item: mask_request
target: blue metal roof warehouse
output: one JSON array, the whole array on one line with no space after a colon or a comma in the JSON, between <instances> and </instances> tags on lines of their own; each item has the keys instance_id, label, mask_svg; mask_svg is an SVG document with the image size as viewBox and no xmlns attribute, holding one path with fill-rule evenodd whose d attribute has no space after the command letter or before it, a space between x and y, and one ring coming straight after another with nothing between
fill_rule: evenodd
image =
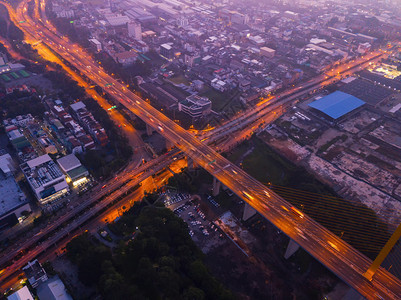
<instances>
[{"instance_id":1,"label":"blue metal roof warehouse","mask_svg":"<svg viewBox=\"0 0 401 300\"><path fill-rule=\"evenodd\" d=\"M339 91L337 91L324 97L309 104L308 106L318 110L335 120L343 116L361 106L365 104L365 102L356 97L346 93Z\"/></svg>"}]
</instances>

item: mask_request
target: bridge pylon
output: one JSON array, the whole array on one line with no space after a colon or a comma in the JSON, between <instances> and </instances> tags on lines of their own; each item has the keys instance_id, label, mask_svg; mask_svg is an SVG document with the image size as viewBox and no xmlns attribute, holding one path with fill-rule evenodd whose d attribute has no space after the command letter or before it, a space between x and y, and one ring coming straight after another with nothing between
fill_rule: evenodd
<instances>
[{"instance_id":1,"label":"bridge pylon","mask_svg":"<svg viewBox=\"0 0 401 300\"><path fill-rule=\"evenodd\" d=\"M290 240L285 253L284 256L285 259L287 259L289 258L299 250L300 246L295 242L291 239Z\"/></svg>"},{"instance_id":2,"label":"bridge pylon","mask_svg":"<svg viewBox=\"0 0 401 300\"><path fill-rule=\"evenodd\" d=\"M401 236L401 223L394 232L393 234L384 246L376 258L365 273L364 272L363 276L370 281L372 280L374 275L384 260L390 252L391 250L400 238Z\"/></svg>"},{"instance_id":3,"label":"bridge pylon","mask_svg":"<svg viewBox=\"0 0 401 300\"><path fill-rule=\"evenodd\" d=\"M153 127L152 127L147 124L146 125L146 132L148 136L151 136L154 130Z\"/></svg>"},{"instance_id":4,"label":"bridge pylon","mask_svg":"<svg viewBox=\"0 0 401 300\"><path fill-rule=\"evenodd\" d=\"M214 177L213 178L213 185L212 194L213 196L217 196L219 194L221 185L221 182L219 181Z\"/></svg>"},{"instance_id":5,"label":"bridge pylon","mask_svg":"<svg viewBox=\"0 0 401 300\"><path fill-rule=\"evenodd\" d=\"M172 147L173 149L175 145L169 140L167 139L165 140L166 144L166 148L168 151L172 149Z\"/></svg>"},{"instance_id":6,"label":"bridge pylon","mask_svg":"<svg viewBox=\"0 0 401 300\"><path fill-rule=\"evenodd\" d=\"M243 215L242 219L245 221L246 221L250 218L255 215L257 211L251 206L247 203L245 203L244 208Z\"/></svg>"},{"instance_id":7,"label":"bridge pylon","mask_svg":"<svg viewBox=\"0 0 401 300\"><path fill-rule=\"evenodd\" d=\"M187 156L187 166L188 170L191 170L189 171L196 169L197 166L193 159L189 156Z\"/></svg>"}]
</instances>

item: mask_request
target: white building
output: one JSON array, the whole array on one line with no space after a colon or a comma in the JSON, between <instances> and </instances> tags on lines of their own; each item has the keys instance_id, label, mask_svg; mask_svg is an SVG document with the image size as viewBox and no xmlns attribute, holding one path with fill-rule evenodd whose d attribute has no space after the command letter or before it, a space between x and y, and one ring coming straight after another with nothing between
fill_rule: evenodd
<instances>
[{"instance_id":1,"label":"white building","mask_svg":"<svg viewBox=\"0 0 401 300\"><path fill-rule=\"evenodd\" d=\"M179 111L182 111L187 114L194 118L197 118L208 115L211 111L211 101L206 97L201 97L197 95L192 95L188 97L187 96L186 100L179 102L179 106L178 104Z\"/></svg>"},{"instance_id":2,"label":"white building","mask_svg":"<svg viewBox=\"0 0 401 300\"><path fill-rule=\"evenodd\" d=\"M94 47L95 51L100 52L102 49L102 45L97 39L93 38L94 39L89 39L89 41L93 49Z\"/></svg>"},{"instance_id":3,"label":"white building","mask_svg":"<svg viewBox=\"0 0 401 300\"><path fill-rule=\"evenodd\" d=\"M34 299L27 286L25 286L15 292L6 298L9 300L34 300Z\"/></svg>"},{"instance_id":4,"label":"white building","mask_svg":"<svg viewBox=\"0 0 401 300\"><path fill-rule=\"evenodd\" d=\"M213 78L215 79L211 80L211 86L217 90L221 92L227 91L228 87L227 83L223 81L218 79L219 78Z\"/></svg>"},{"instance_id":5,"label":"white building","mask_svg":"<svg viewBox=\"0 0 401 300\"><path fill-rule=\"evenodd\" d=\"M59 198L68 192L69 188L65 177L59 168L50 157L47 153L45 155L35 158L21 165L21 168L25 176L35 195L41 204L45 204L53 201Z\"/></svg>"},{"instance_id":6,"label":"white building","mask_svg":"<svg viewBox=\"0 0 401 300\"><path fill-rule=\"evenodd\" d=\"M261 47L260 50L260 55L264 56L268 58L273 58L275 55L275 50L267 47Z\"/></svg>"},{"instance_id":7,"label":"white building","mask_svg":"<svg viewBox=\"0 0 401 300\"><path fill-rule=\"evenodd\" d=\"M129 37L131 37L137 40L142 40L142 31L141 24L133 21L132 21L128 23L127 22L128 32Z\"/></svg>"}]
</instances>

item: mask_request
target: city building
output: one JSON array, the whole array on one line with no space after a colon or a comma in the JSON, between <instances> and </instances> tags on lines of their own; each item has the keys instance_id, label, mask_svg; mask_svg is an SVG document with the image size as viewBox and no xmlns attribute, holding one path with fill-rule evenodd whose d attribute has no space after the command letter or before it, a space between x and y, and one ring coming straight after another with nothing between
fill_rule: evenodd
<instances>
[{"instance_id":1,"label":"city building","mask_svg":"<svg viewBox=\"0 0 401 300\"><path fill-rule=\"evenodd\" d=\"M124 15L118 14L108 14L104 16L106 17L105 18L110 25L111 26L113 27L124 26L130 21L129 17Z\"/></svg>"},{"instance_id":2,"label":"city building","mask_svg":"<svg viewBox=\"0 0 401 300\"><path fill-rule=\"evenodd\" d=\"M93 38L91 39L89 39L90 44L92 48L93 48L95 52L99 52L102 51L102 45L97 39Z\"/></svg>"},{"instance_id":3,"label":"city building","mask_svg":"<svg viewBox=\"0 0 401 300\"><path fill-rule=\"evenodd\" d=\"M186 100L179 102L178 109L194 118L199 118L208 115L211 111L211 101L206 97L201 97L197 95L192 95L188 97L187 96Z\"/></svg>"},{"instance_id":4,"label":"city building","mask_svg":"<svg viewBox=\"0 0 401 300\"><path fill-rule=\"evenodd\" d=\"M71 182L74 187L87 183L89 179L87 177L89 174L88 170L83 166L77 157L73 154L69 154L57 160L57 162L59 165L61 169L67 176L67 180Z\"/></svg>"},{"instance_id":5,"label":"city building","mask_svg":"<svg viewBox=\"0 0 401 300\"><path fill-rule=\"evenodd\" d=\"M4 228L12 226L23 220L24 214L30 212L31 210L29 203L24 194L15 180L12 173L13 167L11 156L7 153L3 153L0 157L0 230Z\"/></svg>"},{"instance_id":6,"label":"city building","mask_svg":"<svg viewBox=\"0 0 401 300\"><path fill-rule=\"evenodd\" d=\"M181 17L177 19L177 26L184 27L188 26L189 24L188 18L182 17Z\"/></svg>"},{"instance_id":7,"label":"city building","mask_svg":"<svg viewBox=\"0 0 401 300\"><path fill-rule=\"evenodd\" d=\"M7 297L8 300L34 300L34 299L27 286L25 286L20 289L14 292L14 293Z\"/></svg>"},{"instance_id":8,"label":"city building","mask_svg":"<svg viewBox=\"0 0 401 300\"><path fill-rule=\"evenodd\" d=\"M137 40L142 40L142 31L141 24L137 22L131 21L127 23L128 29L128 36L133 38Z\"/></svg>"},{"instance_id":9,"label":"city building","mask_svg":"<svg viewBox=\"0 0 401 300\"><path fill-rule=\"evenodd\" d=\"M66 194L69 190L69 188L65 177L59 168L50 157L48 154L46 154L25 162L20 166L24 174L36 197L42 205L53 201Z\"/></svg>"},{"instance_id":10,"label":"city building","mask_svg":"<svg viewBox=\"0 0 401 300\"><path fill-rule=\"evenodd\" d=\"M7 133L8 136L11 143L16 150L19 151L24 148L31 145L30 144L29 142L26 138L21 132L19 129L15 129L8 132Z\"/></svg>"},{"instance_id":11,"label":"city building","mask_svg":"<svg viewBox=\"0 0 401 300\"><path fill-rule=\"evenodd\" d=\"M42 300L71 300L73 299L68 293L65 286L59 277L57 275L53 277L44 282L38 286L37 291L38 298Z\"/></svg>"},{"instance_id":12,"label":"city building","mask_svg":"<svg viewBox=\"0 0 401 300\"><path fill-rule=\"evenodd\" d=\"M275 52L275 50L267 47L261 47L260 50L260 55L261 55L268 58L273 58L275 55L276 50Z\"/></svg>"},{"instance_id":13,"label":"city building","mask_svg":"<svg viewBox=\"0 0 401 300\"><path fill-rule=\"evenodd\" d=\"M24 267L21 269L24 271L25 275L27 278L32 287L35 288L39 286L40 284L45 282L48 278L47 274L40 264L37 259L32 262L28 262L28 264Z\"/></svg>"},{"instance_id":14,"label":"city building","mask_svg":"<svg viewBox=\"0 0 401 300\"><path fill-rule=\"evenodd\" d=\"M161 45L160 46L160 55L168 59L171 59L173 56L173 49L171 45L167 44L163 44Z\"/></svg>"},{"instance_id":15,"label":"city building","mask_svg":"<svg viewBox=\"0 0 401 300\"><path fill-rule=\"evenodd\" d=\"M99 143L102 147L108 144L108 138L104 128L102 128L100 124L96 121L92 114L87 110L85 104L80 101L75 103L70 106L73 111L73 114L90 134L97 143ZM84 135L77 136L78 140ZM89 146L83 145L85 149Z\"/></svg>"},{"instance_id":16,"label":"city building","mask_svg":"<svg viewBox=\"0 0 401 300\"><path fill-rule=\"evenodd\" d=\"M308 106L323 114L331 120L337 120L341 118L350 113L356 109L364 105L365 102L349 94L339 91L337 91L326 96L312 102Z\"/></svg>"},{"instance_id":17,"label":"city building","mask_svg":"<svg viewBox=\"0 0 401 300\"><path fill-rule=\"evenodd\" d=\"M219 78L213 78L215 79L211 80L211 86L217 90L221 92L228 90L228 85L224 81L217 79Z\"/></svg>"},{"instance_id":18,"label":"city building","mask_svg":"<svg viewBox=\"0 0 401 300\"><path fill-rule=\"evenodd\" d=\"M117 62L124 66L128 66L132 64L137 60L138 56L138 54L133 51L123 51L125 52L116 53L115 56Z\"/></svg>"}]
</instances>

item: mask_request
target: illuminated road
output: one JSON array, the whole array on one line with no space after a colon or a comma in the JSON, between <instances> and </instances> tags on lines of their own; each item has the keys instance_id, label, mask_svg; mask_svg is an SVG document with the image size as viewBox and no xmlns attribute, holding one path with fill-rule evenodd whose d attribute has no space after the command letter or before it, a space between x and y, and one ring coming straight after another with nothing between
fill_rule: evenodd
<instances>
[{"instance_id":1,"label":"illuminated road","mask_svg":"<svg viewBox=\"0 0 401 300\"><path fill-rule=\"evenodd\" d=\"M361 274L366 271L371 261L339 238L307 216L302 217L291 210L291 205L239 168L233 165L208 146L203 143L130 91L123 85L107 74L81 49L77 46L71 46L68 39L59 37L38 24L33 23L26 15L26 1L23 1L17 15L10 13L14 22L27 34L37 40L42 40L47 45L98 85L104 87L109 84L109 91L112 96L164 136L189 156L199 165L203 167L220 181L253 207L282 231L351 286L369 299L399 299L401 294L401 285L399 280L381 268L372 282L368 282ZM24 20L24 23L17 23ZM39 31L44 32L39 35Z\"/></svg>"}]
</instances>

